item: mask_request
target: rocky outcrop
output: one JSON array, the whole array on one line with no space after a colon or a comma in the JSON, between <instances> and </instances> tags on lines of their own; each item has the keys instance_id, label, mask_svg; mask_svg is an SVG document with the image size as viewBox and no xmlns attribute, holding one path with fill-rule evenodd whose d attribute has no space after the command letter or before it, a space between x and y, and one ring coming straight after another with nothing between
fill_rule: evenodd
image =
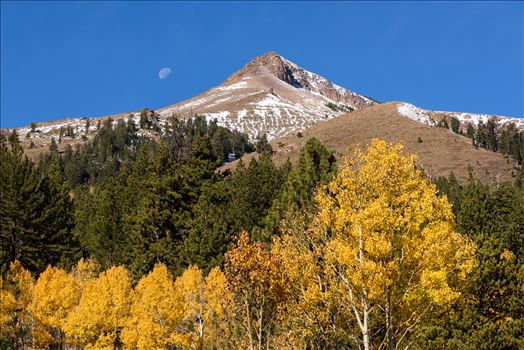
<instances>
[{"instance_id":1,"label":"rocky outcrop","mask_svg":"<svg viewBox=\"0 0 524 350\"><path fill-rule=\"evenodd\" d=\"M265 74L269 74L296 88L305 90L320 94L333 101L351 106L355 110L361 109L376 104L373 100L357 94L351 91L341 87L322 77L306 70L289 61L275 52L269 52L265 54L257 57L244 66L243 68L232 75L226 80L225 84L227 84L248 76L259 76Z\"/></svg>"}]
</instances>

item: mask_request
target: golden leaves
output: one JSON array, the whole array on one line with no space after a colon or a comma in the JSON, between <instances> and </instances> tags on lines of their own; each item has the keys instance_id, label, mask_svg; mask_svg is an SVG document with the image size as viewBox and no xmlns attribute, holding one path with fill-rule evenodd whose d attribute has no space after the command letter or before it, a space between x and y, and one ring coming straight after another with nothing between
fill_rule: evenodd
<instances>
[{"instance_id":1,"label":"golden leaves","mask_svg":"<svg viewBox=\"0 0 524 350\"><path fill-rule=\"evenodd\" d=\"M42 336L40 346L46 346L52 343L62 343L62 331L67 315L77 303L81 295L81 291L73 276L61 269L49 266L39 277L34 286L33 298L28 310L34 317L38 324L41 324L48 336Z\"/></svg>"},{"instance_id":2,"label":"golden leaves","mask_svg":"<svg viewBox=\"0 0 524 350\"><path fill-rule=\"evenodd\" d=\"M146 349L155 349L164 348L173 345L177 342L176 333L177 327L183 318L184 312L182 305L182 297L175 292L174 280L164 264L157 264L151 272L140 280L133 293L129 319L126 327L122 333L122 339L127 348Z\"/></svg>"},{"instance_id":3,"label":"golden leaves","mask_svg":"<svg viewBox=\"0 0 524 350\"><path fill-rule=\"evenodd\" d=\"M319 193L320 212L318 219L321 225L333 231L334 238L328 246L326 255L334 267L339 266L359 275L356 281L352 279L353 287L376 297L376 302L380 301L383 293L370 293L372 286L388 286L393 285L397 288L412 288L411 284L416 284L424 273L431 275L431 270L445 271L444 275L460 271L469 272L472 259L472 246L464 238L452 231L453 225L451 207L445 198L437 198L435 187L426 180L421 171L416 168L415 157L411 155L404 155L402 145L393 145L380 140L373 140L366 154L355 151L353 167L346 165L335 179L327 187L327 191ZM446 289L448 284L442 283L426 284L438 289ZM432 295L438 296L438 302L444 300L436 289ZM414 276L406 277L417 270Z\"/></svg>"},{"instance_id":4,"label":"golden leaves","mask_svg":"<svg viewBox=\"0 0 524 350\"><path fill-rule=\"evenodd\" d=\"M380 324L387 326L384 313L377 310L386 310L394 304L394 322L411 330L414 326L411 314L423 315L428 306L441 306L449 304L460 295L453 281L464 279L475 264L475 246L465 238L453 231L453 217L450 205L445 197L436 197L436 187L429 183L415 164L416 156L404 154L402 145L374 139L365 154L356 150L335 178L317 194L319 211L312 228L317 234L309 234L309 245L321 247L311 254L316 257L310 263L323 262L319 279L324 291L318 295L327 295L327 291L337 295L340 299L328 301L334 305L340 302L353 313L347 325L368 315ZM308 263L301 257L289 254L298 248L296 239L285 237L280 240L281 250L287 256L300 262L298 271L308 271L303 265ZM308 289L303 295L311 295L315 289L313 282L302 287ZM288 262L285 266L291 266L293 271L298 268L296 263ZM364 332L364 324L359 321L360 331ZM327 314L325 309L319 308L317 312ZM292 272L292 276L299 276L298 272Z\"/></svg>"},{"instance_id":5,"label":"golden leaves","mask_svg":"<svg viewBox=\"0 0 524 350\"><path fill-rule=\"evenodd\" d=\"M113 267L98 274L99 266L92 260L81 260L70 273L58 268L49 266L34 283L30 273L18 262L12 263L8 280L0 282L0 324L2 337L17 337L18 341L34 347L45 347L55 344L68 344L87 349L113 349L116 341L122 342L128 349L162 349L173 346L189 349L201 348L207 339L219 342L227 329L227 316L231 309L232 297L227 285L226 277L220 269L214 268L206 278L197 267L189 267L183 275L175 280L164 264L157 264L151 272L140 280L137 286L133 289L128 271L123 267Z\"/></svg>"},{"instance_id":6,"label":"golden leaves","mask_svg":"<svg viewBox=\"0 0 524 350\"><path fill-rule=\"evenodd\" d=\"M270 251L269 246L263 243L250 241L247 233L243 232L238 238L236 242L226 255L225 266L226 277L234 295L235 313L239 321L244 333L243 341L248 349L255 349L254 344L258 343L258 350L264 344L269 344L276 322L282 310L282 306L289 296L289 278L282 267L283 259L277 254Z\"/></svg>"},{"instance_id":7,"label":"golden leaves","mask_svg":"<svg viewBox=\"0 0 524 350\"><path fill-rule=\"evenodd\" d=\"M79 264L74 274L80 281L84 282L82 294L79 303L69 314L63 328L72 341L81 346L94 346L99 348L108 342L108 337L114 340L116 336L115 329L124 327L130 306L131 282L128 272L122 267L114 267L104 272L97 277L86 281L85 274L78 272L83 271L91 271L90 265Z\"/></svg>"}]
</instances>

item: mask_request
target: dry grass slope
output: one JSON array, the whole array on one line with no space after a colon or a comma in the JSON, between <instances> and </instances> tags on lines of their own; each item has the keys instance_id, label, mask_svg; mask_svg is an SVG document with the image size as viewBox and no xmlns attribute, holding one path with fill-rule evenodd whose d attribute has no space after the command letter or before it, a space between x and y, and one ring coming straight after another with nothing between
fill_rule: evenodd
<instances>
[{"instance_id":1,"label":"dry grass slope","mask_svg":"<svg viewBox=\"0 0 524 350\"><path fill-rule=\"evenodd\" d=\"M408 153L415 153L418 157L418 162L430 177L447 176L453 171L460 182L464 182L468 176L468 167L471 166L476 176L486 183L513 182L517 171L512 160L506 158L500 154L481 149L476 149L468 138L455 134L448 130L440 128L427 126L397 114L396 102L389 102L337 117L331 120L318 123L304 131L302 139L295 135L277 139L272 142L275 151L274 158L275 162L282 163L288 158L294 161L298 158L299 151L310 137L314 137L318 139L330 149L335 150L338 157L348 154L348 147L354 145L367 146L374 137L394 142L403 142ZM236 166L232 164L227 167Z\"/></svg>"}]
</instances>

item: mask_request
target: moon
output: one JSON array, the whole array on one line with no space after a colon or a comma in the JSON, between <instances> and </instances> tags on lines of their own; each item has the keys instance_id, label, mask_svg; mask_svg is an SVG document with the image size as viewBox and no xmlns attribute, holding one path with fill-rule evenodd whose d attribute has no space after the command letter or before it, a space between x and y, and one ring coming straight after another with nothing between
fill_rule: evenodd
<instances>
[{"instance_id":1,"label":"moon","mask_svg":"<svg viewBox=\"0 0 524 350\"><path fill-rule=\"evenodd\" d=\"M172 72L170 68L169 67L165 67L161 69L160 70L158 74L159 78L162 80L166 79L171 73Z\"/></svg>"}]
</instances>

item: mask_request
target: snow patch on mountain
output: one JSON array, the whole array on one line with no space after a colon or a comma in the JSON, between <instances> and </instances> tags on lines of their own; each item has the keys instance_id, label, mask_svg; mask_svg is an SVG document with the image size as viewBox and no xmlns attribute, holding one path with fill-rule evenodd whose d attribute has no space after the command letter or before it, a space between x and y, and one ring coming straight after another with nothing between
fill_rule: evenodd
<instances>
[{"instance_id":1,"label":"snow patch on mountain","mask_svg":"<svg viewBox=\"0 0 524 350\"><path fill-rule=\"evenodd\" d=\"M436 126L436 123L432 116L437 118L439 120L443 117L448 118L456 118L464 126L470 123L474 126L478 126L480 122L486 124L490 119L494 119L499 125L504 126L513 123L519 129L524 129L524 119L518 118L500 116L485 114L480 114L459 112L439 111L434 111L426 110L408 103L401 103L397 105L398 113L413 120L417 121L430 126Z\"/></svg>"},{"instance_id":2,"label":"snow patch on mountain","mask_svg":"<svg viewBox=\"0 0 524 350\"><path fill-rule=\"evenodd\" d=\"M57 140L60 134L60 128L64 131L68 128L72 128L75 133L80 134L85 134L85 128L87 116L81 118L69 118L63 119L54 123L36 123L36 127L34 132L31 132L31 127L29 126L19 128L15 129L19 137L25 137L29 134L31 139L49 138L51 136L56 138ZM93 121L90 122L93 124Z\"/></svg>"},{"instance_id":3,"label":"snow patch on mountain","mask_svg":"<svg viewBox=\"0 0 524 350\"><path fill-rule=\"evenodd\" d=\"M444 114L448 117L452 117L456 118L463 124L471 123L472 125L477 126L481 122L485 124L491 119L495 119L499 125L505 125L514 123L516 127L520 129L524 129L524 118L518 118L485 114L468 113L460 112L439 111L435 111L433 113Z\"/></svg>"},{"instance_id":4,"label":"snow patch on mountain","mask_svg":"<svg viewBox=\"0 0 524 350\"><path fill-rule=\"evenodd\" d=\"M241 81L240 82L229 85L221 86L217 87L216 90L228 91L241 89L247 87L248 84L246 80L248 79L245 79Z\"/></svg>"},{"instance_id":5,"label":"snow patch on mountain","mask_svg":"<svg viewBox=\"0 0 524 350\"><path fill-rule=\"evenodd\" d=\"M214 120L216 119L218 123L222 125L227 124L226 121L228 117L230 114L230 112L226 111L220 111L222 112L206 113L205 115L206 119L210 120Z\"/></svg>"},{"instance_id":6,"label":"snow patch on mountain","mask_svg":"<svg viewBox=\"0 0 524 350\"><path fill-rule=\"evenodd\" d=\"M427 111L411 104L407 103L402 103L397 105L397 109L398 113L406 117L418 122L431 126L435 126L436 124L435 120L433 120Z\"/></svg>"}]
</instances>

